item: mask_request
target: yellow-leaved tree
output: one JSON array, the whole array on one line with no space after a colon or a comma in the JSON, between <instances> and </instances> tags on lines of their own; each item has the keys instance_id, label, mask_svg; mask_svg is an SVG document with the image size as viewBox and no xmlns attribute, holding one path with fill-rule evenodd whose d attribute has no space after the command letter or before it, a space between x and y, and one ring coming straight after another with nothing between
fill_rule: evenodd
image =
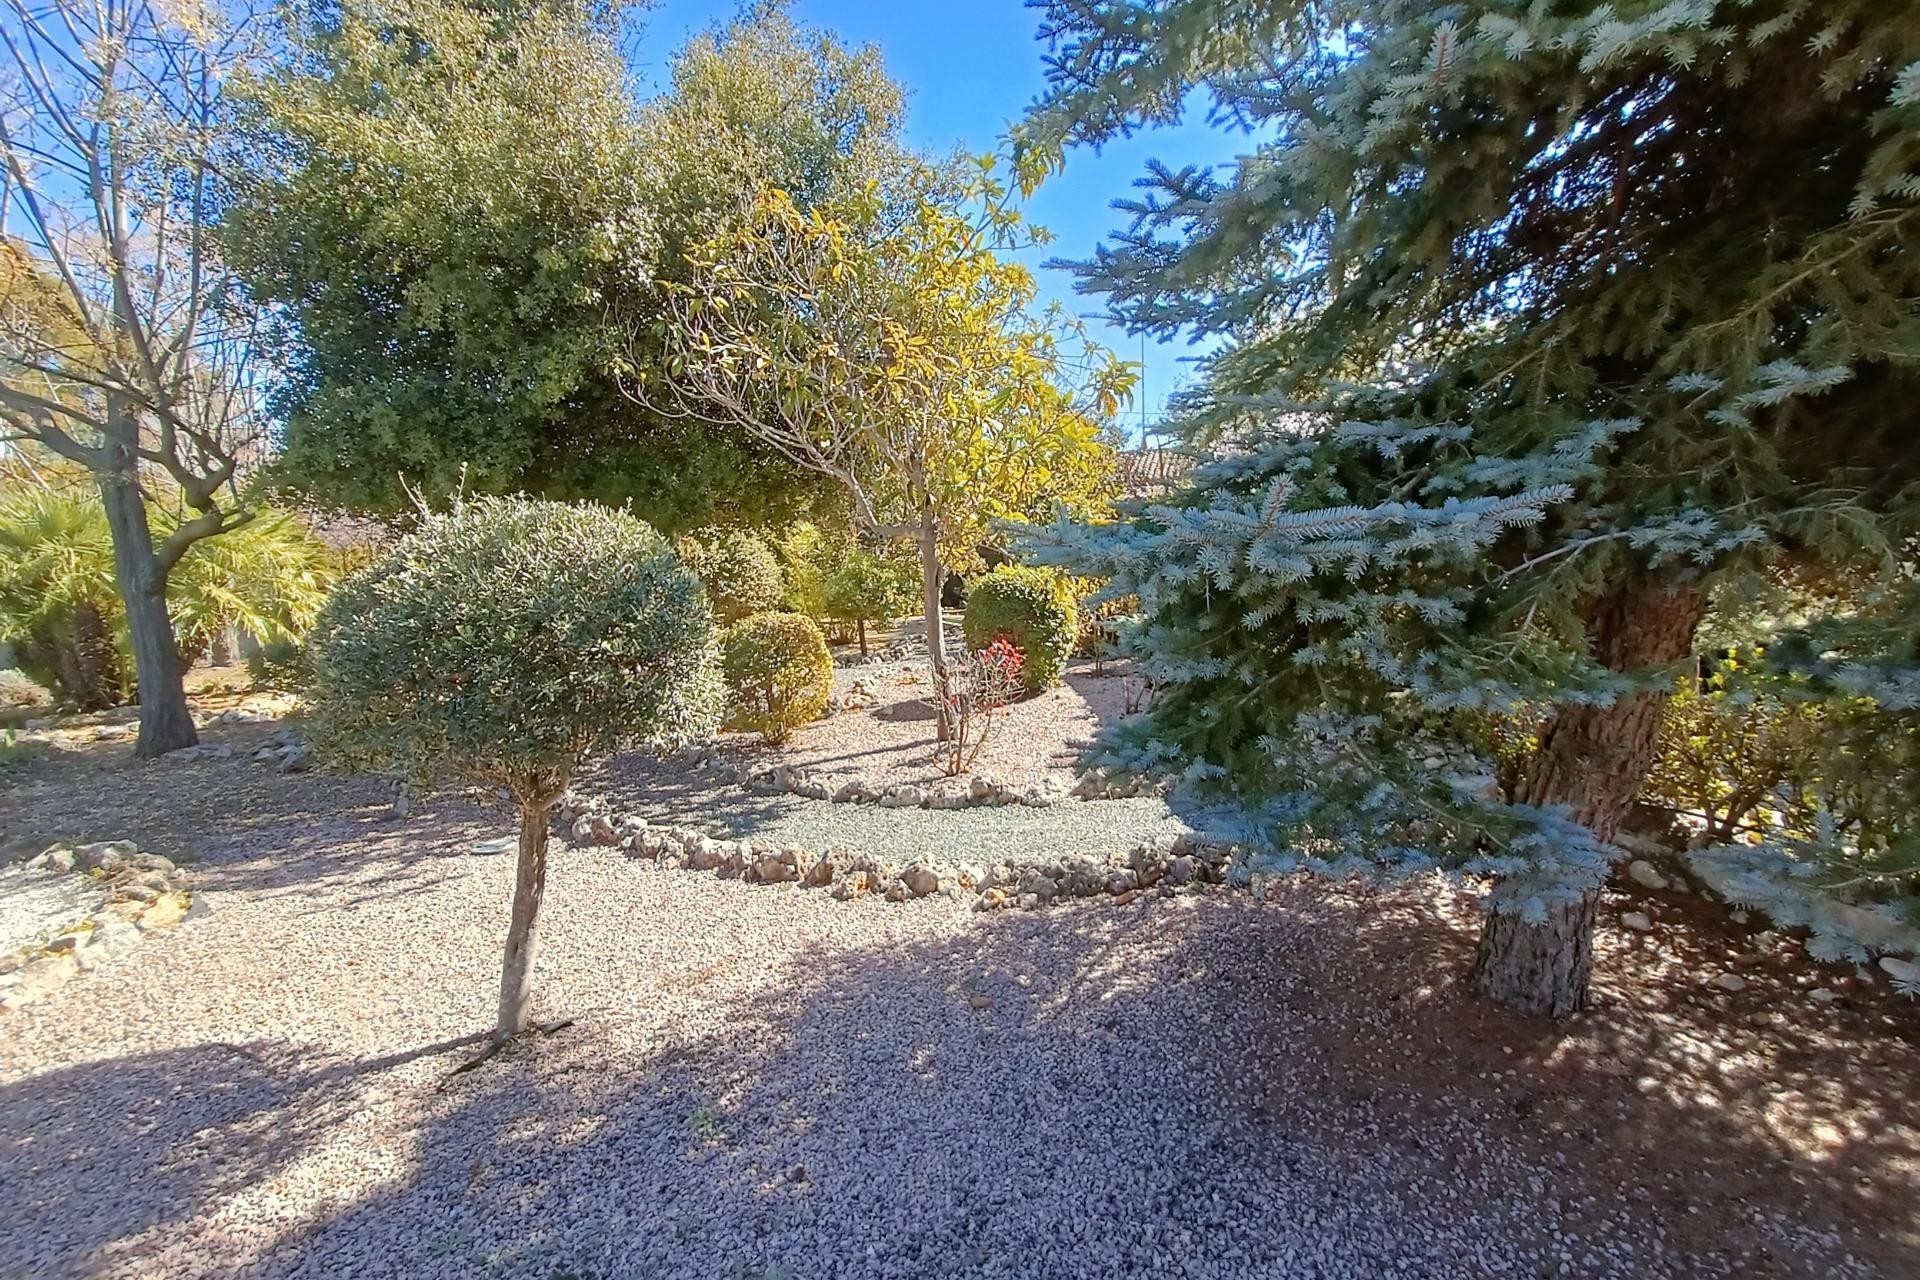
<instances>
[{"instance_id":1,"label":"yellow-leaved tree","mask_svg":"<svg viewBox=\"0 0 1920 1280\"><path fill-rule=\"evenodd\" d=\"M1032 275L1004 254L1019 241L1045 236L1022 221L984 159L969 182L955 183L950 173L921 172L891 193L872 184L853 198L803 211L781 190L762 191L739 229L691 248L686 276L650 335L668 349L663 373L635 376L636 395L663 409L730 425L847 488L856 519L870 533L913 536L919 547L922 600L942 738L948 736L947 669L939 594L948 569L971 564L995 519L1039 516L1063 506L1084 516L1101 511L1112 489L1113 452L1101 433L1131 391L1135 372L1055 313L1036 313Z\"/></svg>"}]
</instances>

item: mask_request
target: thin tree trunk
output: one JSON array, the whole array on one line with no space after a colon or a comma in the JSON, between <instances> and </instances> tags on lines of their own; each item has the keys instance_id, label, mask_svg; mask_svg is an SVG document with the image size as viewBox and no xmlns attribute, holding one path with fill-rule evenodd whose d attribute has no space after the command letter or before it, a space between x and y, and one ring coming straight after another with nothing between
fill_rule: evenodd
<instances>
[{"instance_id":1,"label":"thin tree trunk","mask_svg":"<svg viewBox=\"0 0 1920 1280\"><path fill-rule=\"evenodd\" d=\"M866 619L862 617L856 621L860 653L863 658L869 656L869 652Z\"/></svg>"},{"instance_id":2,"label":"thin tree trunk","mask_svg":"<svg viewBox=\"0 0 1920 1280\"><path fill-rule=\"evenodd\" d=\"M177 645L165 601L167 581L158 561L131 446L123 439L108 444L112 464L98 473L98 481L111 533L115 557L116 582L122 598L135 665L140 717L134 755L146 759L197 744L197 734L185 695Z\"/></svg>"},{"instance_id":3,"label":"thin tree trunk","mask_svg":"<svg viewBox=\"0 0 1920 1280\"><path fill-rule=\"evenodd\" d=\"M522 803L517 868L510 926L503 963L498 1018L495 1033L495 1042L502 1042L530 1029L530 994L538 915L546 880L548 828L547 819L548 801Z\"/></svg>"},{"instance_id":4,"label":"thin tree trunk","mask_svg":"<svg viewBox=\"0 0 1920 1280\"><path fill-rule=\"evenodd\" d=\"M923 610L929 659L933 677L938 741L944 742L952 737L952 719L948 703L950 684L941 607L942 570L938 558L938 536L930 502L923 500L919 537L919 545L923 583Z\"/></svg>"},{"instance_id":5,"label":"thin tree trunk","mask_svg":"<svg viewBox=\"0 0 1920 1280\"><path fill-rule=\"evenodd\" d=\"M1561 709L1545 729L1517 799L1538 807L1564 806L1602 841L1612 841L1630 810L1654 758L1667 694L1657 689L1620 698L1611 707L1577 706ZM1474 984L1490 998L1525 1012L1563 1019L1585 1006L1590 975L1597 891L1570 903L1550 906L1546 922L1532 925L1511 914L1492 914L1484 927L1473 969ZM1698 586L1638 570L1597 601L1590 613L1589 632L1596 660L1619 672L1646 671L1687 658L1706 603Z\"/></svg>"}]
</instances>

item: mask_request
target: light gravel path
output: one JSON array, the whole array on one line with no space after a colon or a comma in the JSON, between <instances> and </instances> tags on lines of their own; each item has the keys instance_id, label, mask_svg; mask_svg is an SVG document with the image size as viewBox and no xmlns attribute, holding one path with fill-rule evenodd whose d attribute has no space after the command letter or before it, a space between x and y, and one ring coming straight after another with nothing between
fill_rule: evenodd
<instances>
[{"instance_id":1,"label":"light gravel path","mask_svg":"<svg viewBox=\"0 0 1920 1280\"><path fill-rule=\"evenodd\" d=\"M653 868L606 849L556 851L535 985L542 1013L576 1015L576 1027L447 1082L491 1012L513 863L462 852L502 823L443 796L401 828L381 821L378 788L311 775L288 778L212 761L169 776L162 765L93 779L96 828L143 820L195 866L209 913L0 1024L0 1276L663 1280L1097 1277L1866 1276L1823 1219L1803 1221L1772 1200L1808 1162L1772 1167L1757 1140L1722 1135L1715 1155L1769 1171L1755 1201L1715 1196L1684 1162L1629 1179L1580 1172L1625 1125L1624 1109L1550 1141L1545 1120L1579 1068L1528 1065L1525 1080L1401 1078L1463 1015L1422 981L1460 928L1426 897L1356 898L1321 886L1269 898L1217 891L1124 909L1094 901L1043 913L973 913L944 898L894 906ZM23 791L0 836L71 812L65 791ZM1621 1088L1639 1127L1677 1136L1699 1117ZM1386 952L1361 941L1390 918L1404 927ZM1468 1035L1459 1052L1489 1054L1498 1036Z\"/></svg>"},{"instance_id":2,"label":"light gravel path","mask_svg":"<svg viewBox=\"0 0 1920 1280\"><path fill-rule=\"evenodd\" d=\"M688 770L677 763L633 758L583 781L581 790L605 798L618 812L637 813L652 822L695 827L716 837L760 839L822 849L836 844L905 862L922 856L950 863L1036 860L1082 854L1097 857L1124 851L1151 837L1225 825L1221 814L1174 813L1162 799L1068 800L1047 808L1000 806L947 810L885 808L875 804L831 803L722 782L707 770Z\"/></svg>"}]
</instances>

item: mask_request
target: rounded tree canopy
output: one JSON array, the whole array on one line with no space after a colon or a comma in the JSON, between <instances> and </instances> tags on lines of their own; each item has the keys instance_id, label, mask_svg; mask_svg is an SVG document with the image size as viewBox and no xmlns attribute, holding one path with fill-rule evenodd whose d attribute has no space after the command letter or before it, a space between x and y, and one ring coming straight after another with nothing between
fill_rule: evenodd
<instances>
[{"instance_id":1,"label":"rounded tree canopy","mask_svg":"<svg viewBox=\"0 0 1920 1280\"><path fill-rule=\"evenodd\" d=\"M339 589L311 634L312 740L317 750L341 762L419 779L464 778L505 786L525 803L559 790L579 764L625 745L669 746L711 733L721 700L709 611L699 582L653 529L630 516L601 506L487 498L433 516Z\"/></svg>"},{"instance_id":2,"label":"rounded tree canopy","mask_svg":"<svg viewBox=\"0 0 1920 1280\"><path fill-rule=\"evenodd\" d=\"M743 529L721 529L681 540L680 553L706 586L712 609L723 622L731 623L778 607L783 591L783 578L777 557L762 536Z\"/></svg>"}]
</instances>

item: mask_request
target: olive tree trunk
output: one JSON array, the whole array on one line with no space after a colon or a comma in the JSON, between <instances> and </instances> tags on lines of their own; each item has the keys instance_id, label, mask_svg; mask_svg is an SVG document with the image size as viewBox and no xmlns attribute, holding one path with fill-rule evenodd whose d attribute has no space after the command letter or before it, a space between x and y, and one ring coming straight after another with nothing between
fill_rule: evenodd
<instances>
[{"instance_id":1,"label":"olive tree trunk","mask_svg":"<svg viewBox=\"0 0 1920 1280\"><path fill-rule=\"evenodd\" d=\"M1517 798L1538 807L1565 806L1603 842L1615 838L1653 762L1667 693L1661 688L1622 697L1609 706L1574 706L1561 709L1544 731ZM1592 959L1592 939L1598 891L1549 908L1545 922L1531 925L1513 913L1492 914L1486 922L1472 970L1475 985L1492 999L1528 1013L1564 1019L1586 1004ZM1634 672L1669 666L1688 657L1706 602L1697 585L1638 571L1601 597L1590 612L1589 633L1595 658L1613 671Z\"/></svg>"},{"instance_id":2,"label":"olive tree trunk","mask_svg":"<svg viewBox=\"0 0 1920 1280\"><path fill-rule=\"evenodd\" d=\"M545 889L548 835L547 812L550 801L521 803L516 881L503 965L495 1042L502 1042L527 1031L531 1024L531 978L537 934L538 915Z\"/></svg>"},{"instance_id":3,"label":"olive tree trunk","mask_svg":"<svg viewBox=\"0 0 1920 1280\"><path fill-rule=\"evenodd\" d=\"M167 574L156 552L132 449L126 439L110 438L106 446L111 464L96 473L113 545L117 586L122 599L135 667L140 716L134 755L150 759L197 744L197 734L184 691L183 675L173 628L166 607Z\"/></svg>"}]
</instances>

